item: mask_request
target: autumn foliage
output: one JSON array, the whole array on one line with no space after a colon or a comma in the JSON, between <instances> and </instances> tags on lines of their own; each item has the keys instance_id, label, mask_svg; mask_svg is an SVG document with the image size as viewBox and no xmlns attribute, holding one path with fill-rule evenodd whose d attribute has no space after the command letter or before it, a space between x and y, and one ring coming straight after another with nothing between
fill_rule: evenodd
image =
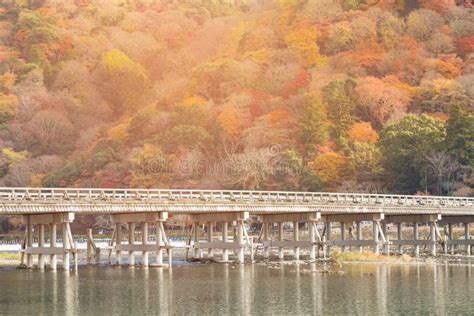
<instances>
[{"instance_id":1,"label":"autumn foliage","mask_svg":"<svg viewBox=\"0 0 474 316\"><path fill-rule=\"evenodd\" d=\"M474 12L467 2L448 0L393 1L325 0L230 1L78 0L8 1L0 2L0 186L146 187L150 188L179 187L228 189L373 191L410 193L424 191L440 194L460 194L471 189L466 172L473 167L474 41ZM460 174L437 169L446 160L457 167Z\"/></svg>"}]
</instances>

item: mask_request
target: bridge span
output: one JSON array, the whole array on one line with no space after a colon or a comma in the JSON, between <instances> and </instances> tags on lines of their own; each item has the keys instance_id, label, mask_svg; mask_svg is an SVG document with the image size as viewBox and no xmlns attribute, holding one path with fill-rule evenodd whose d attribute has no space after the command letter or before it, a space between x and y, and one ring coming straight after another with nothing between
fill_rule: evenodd
<instances>
[{"instance_id":1,"label":"bridge span","mask_svg":"<svg viewBox=\"0 0 474 316\"><path fill-rule=\"evenodd\" d=\"M427 248L432 255L436 255L439 247L452 253L462 247L465 254L470 255L474 241L470 235L470 223L474 222L474 198L460 197L341 193L268 191L192 190L68 188L0 188L0 215L22 215L26 226L24 249L27 267L33 267L33 255L38 255L38 267L43 270L47 256L51 268L56 269L57 255L62 255L63 264L68 270L70 253L77 259L77 252L70 226L76 214L111 215L115 228L109 249L109 262L114 251L116 264L122 264L124 254L128 254L128 265L135 265L135 254L140 253L142 266L149 266L149 252L156 255L155 265L163 265L163 252L168 253L168 263L171 264L172 244L166 236L166 220L176 214L184 214L193 224L189 241L186 247L193 252L195 258L201 258L205 252L212 259L218 252L222 261L228 261L231 250L238 262L244 262L246 252L253 261L254 255L261 253L264 258L268 258L271 251L276 250L278 258L283 259L289 247L295 260L300 260L300 250L308 250L310 260L327 256L333 247L340 247L342 251L350 248L363 249L369 247L378 255L382 249L387 254L395 247L399 253L409 248L415 256ZM259 222L260 232L258 236L249 236L246 223L251 219ZM91 262L95 254L100 254L89 231L88 258ZM363 238L361 223L370 222L372 227L371 239ZM464 239L454 238L453 225L464 226ZM387 230L387 225L398 228L396 237L391 239ZM408 238L401 233L403 225L408 226L412 232ZM62 231L62 246L57 245L57 227ZM290 241L285 235L285 226L292 228ZM423 238L419 229L428 226L428 234ZM49 230L49 245L46 245L45 229ZM128 233L128 242L123 244L123 232ZM136 243L137 227L140 227L140 241ZM339 229L338 239L334 238L333 228ZM35 234L38 238L38 246L32 246ZM154 231L154 240L148 235Z\"/></svg>"}]
</instances>

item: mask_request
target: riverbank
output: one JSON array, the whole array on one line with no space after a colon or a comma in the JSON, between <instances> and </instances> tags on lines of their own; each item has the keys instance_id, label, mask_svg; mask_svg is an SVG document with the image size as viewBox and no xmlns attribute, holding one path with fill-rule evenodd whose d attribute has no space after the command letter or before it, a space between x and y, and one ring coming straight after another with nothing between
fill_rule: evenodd
<instances>
[{"instance_id":1,"label":"riverbank","mask_svg":"<svg viewBox=\"0 0 474 316\"><path fill-rule=\"evenodd\" d=\"M6 267L16 267L20 265L21 261L21 255L18 253L0 253L0 269Z\"/></svg>"}]
</instances>

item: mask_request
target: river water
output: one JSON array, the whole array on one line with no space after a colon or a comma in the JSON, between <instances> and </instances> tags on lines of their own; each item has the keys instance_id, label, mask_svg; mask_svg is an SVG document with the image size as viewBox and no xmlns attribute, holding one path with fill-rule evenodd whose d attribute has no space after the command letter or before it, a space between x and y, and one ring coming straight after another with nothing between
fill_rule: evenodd
<instances>
[{"instance_id":1,"label":"river water","mask_svg":"<svg viewBox=\"0 0 474 316\"><path fill-rule=\"evenodd\" d=\"M455 266L447 265L402 265L352 264L332 267L330 273L320 272L325 269L321 265L309 264L266 265L184 264L174 266L171 270L164 268L151 268L147 269L106 266L81 266L77 272L51 271L46 272L10 269L0 270L0 314L76 314L87 315L110 314L189 314L193 315L214 314L324 314L443 314L474 315L474 267L470 265Z\"/></svg>"}]
</instances>

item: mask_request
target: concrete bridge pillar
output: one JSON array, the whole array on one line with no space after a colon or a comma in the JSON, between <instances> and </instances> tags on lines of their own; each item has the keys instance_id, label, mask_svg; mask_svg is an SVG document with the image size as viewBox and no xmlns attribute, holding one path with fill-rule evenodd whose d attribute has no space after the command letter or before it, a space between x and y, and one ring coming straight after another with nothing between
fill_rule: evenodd
<instances>
[{"instance_id":1,"label":"concrete bridge pillar","mask_svg":"<svg viewBox=\"0 0 474 316\"><path fill-rule=\"evenodd\" d=\"M436 223L435 221L431 221L429 222L430 230L431 248L431 255L436 256L437 252L437 247L436 228Z\"/></svg>"},{"instance_id":2,"label":"concrete bridge pillar","mask_svg":"<svg viewBox=\"0 0 474 316\"><path fill-rule=\"evenodd\" d=\"M448 223L448 236L449 240L453 240L453 225L452 223ZM446 252L448 252L449 251L451 255L454 255L454 246L453 244L449 245L446 244L445 246L446 248Z\"/></svg>"},{"instance_id":3,"label":"concrete bridge pillar","mask_svg":"<svg viewBox=\"0 0 474 316\"><path fill-rule=\"evenodd\" d=\"M310 246L310 260L312 261L316 260L316 230L317 228L315 222L311 221L309 221L309 237L311 245Z\"/></svg>"},{"instance_id":4,"label":"concrete bridge pillar","mask_svg":"<svg viewBox=\"0 0 474 316\"><path fill-rule=\"evenodd\" d=\"M299 241L299 222L295 221L294 223L293 221L294 237L294 241L297 242ZM296 245L294 249L294 258L295 260L299 260L300 256L300 249L298 245Z\"/></svg>"},{"instance_id":5,"label":"concrete bridge pillar","mask_svg":"<svg viewBox=\"0 0 474 316\"><path fill-rule=\"evenodd\" d=\"M418 222L414 222L413 225L414 241L417 242L419 238L419 227ZM418 244L415 244L414 247L414 253L416 257L418 257L420 253L419 251L420 247Z\"/></svg>"},{"instance_id":6,"label":"concrete bridge pillar","mask_svg":"<svg viewBox=\"0 0 474 316\"><path fill-rule=\"evenodd\" d=\"M131 246L133 246L135 242L135 223L128 223L128 234L129 232L128 239L128 244ZM128 253L129 259L129 266L131 267L135 266L135 256L134 252L133 247L130 247L130 249Z\"/></svg>"},{"instance_id":7,"label":"concrete bridge pillar","mask_svg":"<svg viewBox=\"0 0 474 316\"><path fill-rule=\"evenodd\" d=\"M279 222L278 225L278 240L281 242L283 242L284 238L283 233L284 235L284 229L283 222ZM278 252L278 258L281 260L285 259L284 258L284 248L281 246L280 245Z\"/></svg>"},{"instance_id":8,"label":"concrete bridge pillar","mask_svg":"<svg viewBox=\"0 0 474 316\"><path fill-rule=\"evenodd\" d=\"M121 251L120 248L122 240L122 226L120 223L116 223L115 226L116 247L116 257L115 261L116 265L121 265L122 263Z\"/></svg>"},{"instance_id":9,"label":"concrete bridge pillar","mask_svg":"<svg viewBox=\"0 0 474 316\"><path fill-rule=\"evenodd\" d=\"M263 236L263 240L264 244L263 249L263 255L264 259L268 259L269 255L269 249L268 245L269 237L269 223L264 222L263 224L262 222Z\"/></svg>"},{"instance_id":10,"label":"concrete bridge pillar","mask_svg":"<svg viewBox=\"0 0 474 316\"><path fill-rule=\"evenodd\" d=\"M195 244L194 253L194 257L196 258L200 258L201 256L201 249L195 245L199 243L200 234L199 233L200 226L199 228L199 222L194 222L194 246Z\"/></svg>"},{"instance_id":11,"label":"concrete bridge pillar","mask_svg":"<svg viewBox=\"0 0 474 316\"><path fill-rule=\"evenodd\" d=\"M213 222L209 222L208 224L207 222L207 230L208 240L209 244L212 244L214 235L214 224ZM213 258L214 254L213 248L208 248L208 256L209 258Z\"/></svg>"},{"instance_id":12,"label":"concrete bridge pillar","mask_svg":"<svg viewBox=\"0 0 474 316\"><path fill-rule=\"evenodd\" d=\"M362 233L361 222L359 221L357 221L356 225L356 229L357 239L358 241L362 241L363 239ZM359 246L359 251L362 252L363 250L363 246L361 246L363 245Z\"/></svg>"},{"instance_id":13,"label":"concrete bridge pillar","mask_svg":"<svg viewBox=\"0 0 474 316\"><path fill-rule=\"evenodd\" d=\"M243 248L244 240L244 229L245 229L243 220L237 220L237 240L236 240L238 248L238 262L240 263L244 263L244 246Z\"/></svg>"},{"instance_id":14,"label":"concrete bridge pillar","mask_svg":"<svg viewBox=\"0 0 474 316\"><path fill-rule=\"evenodd\" d=\"M222 237L222 241L223 243L227 243L228 241L228 222L226 221L223 222ZM226 248L223 249L222 259L224 262L228 262L229 258L229 250Z\"/></svg>"},{"instance_id":15,"label":"concrete bridge pillar","mask_svg":"<svg viewBox=\"0 0 474 316\"><path fill-rule=\"evenodd\" d=\"M326 241L329 245L332 239L332 235L331 237L332 232L331 227L331 221L327 221L325 225L326 228L325 233L326 237ZM326 248L325 253L326 256L331 256L331 251L332 247L328 245Z\"/></svg>"},{"instance_id":16,"label":"concrete bridge pillar","mask_svg":"<svg viewBox=\"0 0 474 316\"><path fill-rule=\"evenodd\" d=\"M399 241L400 239L400 242L403 238L402 237L402 223L398 223L397 226L397 237ZM398 253L400 256L403 252L403 246L400 244L398 247Z\"/></svg>"},{"instance_id":17,"label":"concrete bridge pillar","mask_svg":"<svg viewBox=\"0 0 474 316\"><path fill-rule=\"evenodd\" d=\"M45 228L44 224L40 224L38 225L39 229L39 234L38 247L42 248L45 244ZM45 266L45 257L41 252L38 256L38 265L39 269L44 270Z\"/></svg>"},{"instance_id":18,"label":"concrete bridge pillar","mask_svg":"<svg viewBox=\"0 0 474 316\"><path fill-rule=\"evenodd\" d=\"M372 223L373 229L374 250L374 252L377 256L378 255L380 254L379 237L379 231L378 224L379 222L374 220Z\"/></svg>"},{"instance_id":19,"label":"concrete bridge pillar","mask_svg":"<svg viewBox=\"0 0 474 316\"><path fill-rule=\"evenodd\" d=\"M469 242L470 240L470 226L469 228L470 223L469 222L465 222L464 224L465 234L465 240ZM466 254L469 256L471 255L471 243L470 245L469 243L465 245Z\"/></svg>"},{"instance_id":20,"label":"concrete bridge pillar","mask_svg":"<svg viewBox=\"0 0 474 316\"><path fill-rule=\"evenodd\" d=\"M57 240L57 224L50 224L50 248L54 249L56 248ZM57 255L54 253L53 252L50 256L50 267L52 270L56 270L57 268Z\"/></svg>"},{"instance_id":21,"label":"concrete bridge pillar","mask_svg":"<svg viewBox=\"0 0 474 316\"><path fill-rule=\"evenodd\" d=\"M148 244L148 222L143 222L142 225L142 245L147 246ZM146 246L142 252L142 264L144 267L148 267L149 265L149 252L147 249L147 247Z\"/></svg>"},{"instance_id":22,"label":"concrete bridge pillar","mask_svg":"<svg viewBox=\"0 0 474 316\"><path fill-rule=\"evenodd\" d=\"M341 241L345 241L346 239L346 223L344 222L340 222L341 239ZM346 251L346 247L344 243L341 247L341 251L344 252Z\"/></svg>"}]
</instances>

